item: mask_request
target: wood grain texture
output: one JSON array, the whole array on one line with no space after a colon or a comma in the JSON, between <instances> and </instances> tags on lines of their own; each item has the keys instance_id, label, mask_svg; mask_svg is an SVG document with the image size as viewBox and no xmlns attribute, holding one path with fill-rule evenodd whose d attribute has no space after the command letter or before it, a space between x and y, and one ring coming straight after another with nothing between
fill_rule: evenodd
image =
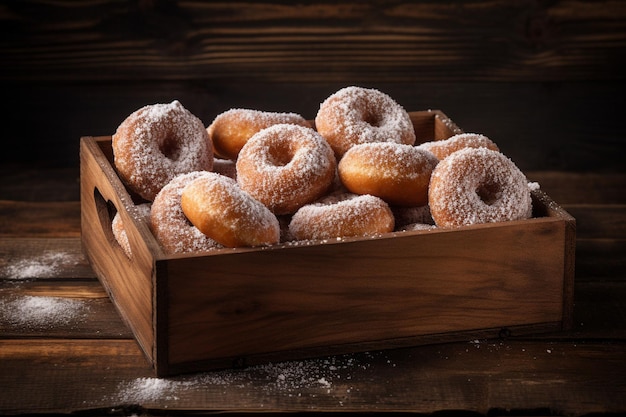
<instances>
[{"instance_id":1,"label":"wood grain texture","mask_svg":"<svg viewBox=\"0 0 626 417\"><path fill-rule=\"evenodd\" d=\"M80 205L77 201L65 202L51 202L43 206L36 202L6 201L0 200L0 237L32 237L36 236L61 237L80 237Z\"/></svg>"},{"instance_id":2,"label":"wood grain texture","mask_svg":"<svg viewBox=\"0 0 626 417\"><path fill-rule=\"evenodd\" d=\"M527 81L612 79L623 79L624 51L626 44L626 9L621 1L609 0L598 2L575 1L539 2L527 0L512 3L504 1L420 2L360 2L352 1L294 4L287 2L140 2L54 3L39 1L24 3L7 2L0 17L2 24L0 78L29 80L140 80L148 74L153 78L175 80L212 79L249 79L296 82L344 81L363 82L384 79L393 82L451 80Z\"/></svg>"},{"instance_id":3,"label":"wood grain texture","mask_svg":"<svg viewBox=\"0 0 626 417\"><path fill-rule=\"evenodd\" d=\"M540 408L551 414L582 415L593 412L616 412L624 409L623 385L613 385L626 372L623 345L572 342L557 344L532 341L481 341L425 346L418 348L331 357L322 359L255 366L241 370L232 370L182 376L172 379L153 379L135 344L126 340L0 340L0 382L5 389L0 394L2 410L8 413L90 411L95 414L102 409L148 413L200 410L220 412L402 412L429 413L449 409L485 414L496 409L529 410ZM54 377L63 377L63 384L47 384ZM15 384L15 374L20 373L20 384ZM107 366L114 357L116 366Z\"/></svg>"},{"instance_id":4,"label":"wood grain texture","mask_svg":"<svg viewBox=\"0 0 626 417\"><path fill-rule=\"evenodd\" d=\"M519 224L515 227L490 228L406 237L399 235L388 239L345 242L234 254L225 253L220 255L168 261L167 296L169 356L174 364L201 359L244 356L328 345L337 345L376 341L384 348L386 341L424 335L529 324L554 323L563 320L564 262L563 246L564 236L563 224ZM525 243L531 238L533 247Z\"/></svg>"},{"instance_id":5,"label":"wood grain texture","mask_svg":"<svg viewBox=\"0 0 626 417\"><path fill-rule=\"evenodd\" d=\"M134 204L95 140L81 140L81 240L88 259L97 276L103 278L101 282L116 306L125 323L131 328L136 339L148 357L155 358L155 322L156 312L153 307L154 291L154 266L153 255L148 251L145 241L140 238L149 235L148 239L155 240L145 226L141 236L137 230L136 223L128 212ZM132 259L128 258L113 236L111 225L115 213L120 213L132 250Z\"/></svg>"}]
</instances>

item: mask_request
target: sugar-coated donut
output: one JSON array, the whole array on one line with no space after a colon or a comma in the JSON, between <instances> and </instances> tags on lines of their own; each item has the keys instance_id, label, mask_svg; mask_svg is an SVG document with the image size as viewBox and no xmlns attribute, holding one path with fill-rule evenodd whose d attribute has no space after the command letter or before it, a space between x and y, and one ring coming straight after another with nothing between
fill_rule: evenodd
<instances>
[{"instance_id":1,"label":"sugar-coated donut","mask_svg":"<svg viewBox=\"0 0 626 417\"><path fill-rule=\"evenodd\" d=\"M182 210L191 223L197 227L200 231L214 240L227 247L259 246L277 244L280 239L280 229L278 220L275 215L261 203L239 188L235 180L219 174L212 173L196 179L189 183L183 190L181 200Z\"/></svg>"},{"instance_id":2,"label":"sugar-coated donut","mask_svg":"<svg viewBox=\"0 0 626 417\"><path fill-rule=\"evenodd\" d=\"M171 180L156 196L151 209L150 217L152 232L167 254L206 251L222 247L219 243L204 234L187 220L181 206L181 199L184 188L194 180L209 175L219 175L203 171L197 171L180 175Z\"/></svg>"},{"instance_id":3,"label":"sugar-coated donut","mask_svg":"<svg viewBox=\"0 0 626 417\"><path fill-rule=\"evenodd\" d=\"M207 130L214 147L215 153L221 157L227 159L236 160L241 149L245 144L254 134L263 129L276 124L294 124L307 127L311 127L311 123L298 114L294 113L272 112L238 108L231 109L218 115L209 126Z\"/></svg>"},{"instance_id":4,"label":"sugar-coated donut","mask_svg":"<svg viewBox=\"0 0 626 417\"><path fill-rule=\"evenodd\" d=\"M438 164L432 174L429 192L429 204L432 217L438 227L450 227L493 222L526 219L532 215L532 202L527 179L515 164L502 153L485 148L467 148L453 153Z\"/></svg>"},{"instance_id":5,"label":"sugar-coated donut","mask_svg":"<svg viewBox=\"0 0 626 417\"><path fill-rule=\"evenodd\" d=\"M444 140L426 142L418 145L419 148L424 149L432 153L437 159L442 160L452 153L465 148L475 148L484 147L495 151L499 151L498 146L490 139L482 134L470 133L461 133Z\"/></svg>"},{"instance_id":6,"label":"sugar-coated donut","mask_svg":"<svg viewBox=\"0 0 626 417\"><path fill-rule=\"evenodd\" d=\"M212 170L213 154L206 130L202 122L177 101L167 104L157 104L145 106L129 115L119 126L112 138L112 145L114 157L114 164L120 176L127 186L146 200L152 201L160 190L173 178L180 174L202 170Z\"/></svg>"},{"instance_id":7,"label":"sugar-coated donut","mask_svg":"<svg viewBox=\"0 0 626 417\"><path fill-rule=\"evenodd\" d=\"M117 242L130 259L132 256L132 251L124 223L119 212L116 213L112 220L112 227L113 235ZM134 213L131 213L137 221L149 223L151 203L142 203L134 206Z\"/></svg>"},{"instance_id":8,"label":"sugar-coated donut","mask_svg":"<svg viewBox=\"0 0 626 417\"><path fill-rule=\"evenodd\" d=\"M291 236L298 240L313 240L376 235L393 231L394 227L394 217L387 203L377 197L369 195L360 195L349 193L335 193L327 196L314 203L303 206L293 215L289 227Z\"/></svg>"},{"instance_id":9,"label":"sugar-coated donut","mask_svg":"<svg viewBox=\"0 0 626 417\"><path fill-rule=\"evenodd\" d=\"M327 192L334 180L336 171L336 159L330 146L314 129L292 124L278 124L262 130L252 136L242 149L236 164L237 174L237 181L242 189L249 193L277 215L294 213L298 208L319 198Z\"/></svg>"},{"instance_id":10,"label":"sugar-coated donut","mask_svg":"<svg viewBox=\"0 0 626 417\"><path fill-rule=\"evenodd\" d=\"M351 86L338 90L322 102L315 119L316 129L330 144L336 154L339 158L351 147L356 144L372 142L392 142L413 145L416 139L414 128L408 114L403 107L386 94L378 90Z\"/></svg>"},{"instance_id":11,"label":"sugar-coated donut","mask_svg":"<svg viewBox=\"0 0 626 417\"><path fill-rule=\"evenodd\" d=\"M350 148L339 162L338 167L339 177L346 188L351 192L358 194L370 194L381 198L391 205L410 206L418 206L428 204L428 190L431 173L439 161L429 152L414 146L389 142L375 142L356 145Z\"/></svg>"},{"instance_id":12,"label":"sugar-coated donut","mask_svg":"<svg viewBox=\"0 0 626 417\"><path fill-rule=\"evenodd\" d=\"M113 236L124 252L129 258L132 257L132 251L125 228L123 221L119 212L117 212L112 220L112 228Z\"/></svg>"}]
</instances>

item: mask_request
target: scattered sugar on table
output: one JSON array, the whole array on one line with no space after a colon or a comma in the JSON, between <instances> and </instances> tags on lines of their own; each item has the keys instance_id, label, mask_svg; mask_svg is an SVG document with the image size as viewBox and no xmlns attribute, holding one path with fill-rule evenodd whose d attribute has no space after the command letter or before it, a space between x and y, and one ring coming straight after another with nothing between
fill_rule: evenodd
<instances>
[{"instance_id":1,"label":"scattered sugar on table","mask_svg":"<svg viewBox=\"0 0 626 417\"><path fill-rule=\"evenodd\" d=\"M374 354L367 353L359 355L348 355L308 360L279 362L253 366L243 369L231 369L167 378L156 378L144 377L120 383L115 399L120 403L131 404L140 404L163 400L177 401L182 399L186 390L198 390L205 389L209 392L220 387L227 387L231 389L248 389L253 386L258 387L271 396L284 395L289 397L314 396L327 394L340 396L338 400L341 404L353 389L350 383L355 373L368 370L372 366L369 360L374 358ZM388 358L385 362L387 366L396 366Z\"/></svg>"},{"instance_id":2,"label":"scattered sugar on table","mask_svg":"<svg viewBox=\"0 0 626 417\"><path fill-rule=\"evenodd\" d=\"M145 377L138 378L120 387L117 400L123 403L140 403L159 400L177 400L178 398L174 393L185 386L183 382L158 378Z\"/></svg>"},{"instance_id":3,"label":"scattered sugar on table","mask_svg":"<svg viewBox=\"0 0 626 417\"><path fill-rule=\"evenodd\" d=\"M8 300L0 300L0 320L11 325L29 328L52 328L70 324L84 318L89 307L83 301L58 297L38 296L21 296Z\"/></svg>"},{"instance_id":4,"label":"scattered sugar on table","mask_svg":"<svg viewBox=\"0 0 626 417\"><path fill-rule=\"evenodd\" d=\"M56 276L59 271L61 266L65 264L78 264L78 256L67 252L48 252L37 258L13 259L6 264L3 271L7 278L20 280L36 278L44 278Z\"/></svg>"}]
</instances>

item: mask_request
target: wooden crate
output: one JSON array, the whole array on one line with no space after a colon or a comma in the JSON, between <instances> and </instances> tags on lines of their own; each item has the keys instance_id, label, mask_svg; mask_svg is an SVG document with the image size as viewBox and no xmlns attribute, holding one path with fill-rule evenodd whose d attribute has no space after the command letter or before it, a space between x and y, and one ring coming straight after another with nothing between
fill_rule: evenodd
<instances>
[{"instance_id":1,"label":"wooden crate","mask_svg":"<svg viewBox=\"0 0 626 417\"><path fill-rule=\"evenodd\" d=\"M131 329L158 376L265 362L447 341L494 337L563 329L572 325L575 232L575 220L540 190L533 191L533 219L470 226L453 229L389 233L375 238L353 238L307 245L282 244L267 248L226 249L190 255L165 255L145 223L137 221L136 198L127 191L117 175L112 162L111 137L85 137L81 139L81 203L82 241L85 253L120 314ZM419 141L440 140L462 131L440 111L411 112ZM132 248L132 259L128 258L112 236L111 221L117 211L122 216Z\"/></svg>"}]
</instances>

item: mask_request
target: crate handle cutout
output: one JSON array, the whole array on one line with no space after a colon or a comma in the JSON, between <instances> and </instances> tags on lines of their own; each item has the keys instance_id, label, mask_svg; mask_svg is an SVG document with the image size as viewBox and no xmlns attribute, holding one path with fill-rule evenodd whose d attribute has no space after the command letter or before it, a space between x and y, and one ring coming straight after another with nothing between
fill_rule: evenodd
<instances>
[{"instance_id":1,"label":"crate handle cutout","mask_svg":"<svg viewBox=\"0 0 626 417\"><path fill-rule=\"evenodd\" d=\"M129 254L124 250L114 235L113 228L113 220L118 213L118 211L114 203L110 200L105 199L97 187L94 187L94 198L96 210L100 224L107 239L107 240L113 244L124 253L126 257L131 258L132 256L132 251L129 247Z\"/></svg>"}]
</instances>

